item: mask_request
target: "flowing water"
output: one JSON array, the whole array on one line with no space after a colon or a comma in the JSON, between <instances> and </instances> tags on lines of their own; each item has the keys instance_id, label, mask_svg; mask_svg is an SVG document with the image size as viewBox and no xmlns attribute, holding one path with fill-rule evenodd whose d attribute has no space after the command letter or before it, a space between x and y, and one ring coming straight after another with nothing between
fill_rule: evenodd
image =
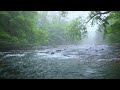
<instances>
[{"instance_id":1,"label":"flowing water","mask_svg":"<svg viewBox=\"0 0 120 90\"><path fill-rule=\"evenodd\" d=\"M0 52L0 78L9 79L119 79L120 77L120 48L116 46L101 45L85 44L83 45L62 45L55 48L48 48L40 50L12 50L8 52Z\"/></svg>"}]
</instances>

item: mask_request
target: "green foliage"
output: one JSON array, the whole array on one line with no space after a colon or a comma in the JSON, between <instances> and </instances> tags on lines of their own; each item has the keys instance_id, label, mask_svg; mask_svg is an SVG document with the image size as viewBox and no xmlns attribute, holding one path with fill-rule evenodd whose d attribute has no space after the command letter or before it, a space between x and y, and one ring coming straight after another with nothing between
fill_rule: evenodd
<instances>
[{"instance_id":1,"label":"green foliage","mask_svg":"<svg viewBox=\"0 0 120 90\"><path fill-rule=\"evenodd\" d=\"M36 24L37 20L37 12L35 11L0 11L0 46L7 45L11 45L9 46L16 45L40 45L44 43L48 43L47 42L46 40L47 36L46 32L45 32L41 30L40 31Z\"/></svg>"},{"instance_id":2,"label":"green foliage","mask_svg":"<svg viewBox=\"0 0 120 90\"><path fill-rule=\"evenodd\" d=\"M99 30L104 32L104 36L107 42L112 43L120 43L120 11L103 11L105 12L101 11L91 11L88 18L89 18L90 21L92 18L92 24L93 24L97 23L99 26Z\"/></svg>"},{"instance_id":3,"label":"green foliage","mask_svg":"<svg viewBox=\"0 0 120 90\"><path fill-rule=\"evenodd\" d=\"M0 47L23 47L32 46L49 45L55 45L64 44L75 43L81 40L85 33L85 28L83 24L83 21L79 18L76 19L69 22L67 21L65 17L67 14L67 12L58 12L57 14L53 13L46 11L36 12L38 11L0 11ZM51 13L51 17L49 14Z\"/></svg>"},{"instance_id":4,"label":"green foliage","mask_svg":"<svg viewBox=\"0 0 120 90\"><path fill-rule=\"evenodd\" d=\"M86 33L84 32L86 32L86 28L84 26L81 22L80 18L76 18L78 19L73 20L68 27L68 33L67 31L68 37L68 39L73 42L76 42L81 40L82 38Z\"/></svg>"},{"instance_id":5,"label":"green foliage","mask_svg":"<svg viewBox=\"0 0 120 90\"><path fill-rule=\"evenodd\" d=\"M110 43L119 43L120 41L120 12L118 11L112 11L110 15L107 17L109 22L109 25L107 25L106 29L107 31L107 35L106 33L107 39L107 41Z\"/></svg>"}]
</instances>

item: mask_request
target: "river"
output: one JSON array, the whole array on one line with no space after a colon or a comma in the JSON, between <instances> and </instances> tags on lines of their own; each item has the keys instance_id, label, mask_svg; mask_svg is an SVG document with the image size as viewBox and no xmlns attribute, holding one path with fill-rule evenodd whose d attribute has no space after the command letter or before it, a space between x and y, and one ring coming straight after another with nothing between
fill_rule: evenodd
<instances>
[{"instance_id":1,"label":"river","mask_svg":"<svg viewBox=\"0 0 120 90\"><path fill-rule=\"evenodd\" d=\"M31 50L13 50L0 52L0 78L3 79L120 79L120 50L119 46L101 45L87 44L83 44L85 45L62 45L55 47L41 49Z\"/></svg>"}]
</instances>

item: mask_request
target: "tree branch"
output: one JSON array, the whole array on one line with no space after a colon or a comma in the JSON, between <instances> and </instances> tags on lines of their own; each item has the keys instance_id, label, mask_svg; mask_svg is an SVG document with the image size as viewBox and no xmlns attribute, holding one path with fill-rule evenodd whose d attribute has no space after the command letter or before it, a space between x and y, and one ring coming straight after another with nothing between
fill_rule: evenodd
<instances>
[{"instance_id":1,"label":"tree branch","mask_svg":"<svg viewBox=\"0 0 120 90\"><path fill-rule=\"evenodd\" d=\"M112 11L100 12L101 11L97 12L98 13L94 14L94 16L92 16L86 23L85 21L86 24L96 16L100 14L101 17L101 14L106 14L111 12Z\"/></svg>"}]
</instances>

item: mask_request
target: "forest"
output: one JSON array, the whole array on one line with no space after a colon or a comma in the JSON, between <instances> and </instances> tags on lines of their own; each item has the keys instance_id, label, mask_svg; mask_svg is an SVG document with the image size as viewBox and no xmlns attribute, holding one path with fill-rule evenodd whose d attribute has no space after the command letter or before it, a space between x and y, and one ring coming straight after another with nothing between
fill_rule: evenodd
<instances>
[{"instance_id":1,"label":"forest","mask_svg":"<svg viewBox=\"0 0 120 90\"><path fill-rule=\"evenodd\" d=\"M0 11L0 46L1 48L5 47L5 48L9 47L10 48L15 47L17 48L22 47L22 48L26 47L46 45L55 45L70 44L74 44L80 41L86 34L87 33L85 24L85 20L82 20L81 17L76 18L71 21L67 21L67 19L66 17L68 13L67 11L61 11L54 13L54 10L53 12L47 11ZM98 13L101 11L91 11L89 14L89 18L92 19L92 24L94 23L98 23L99 25L100 30L102 30L103 31L106 38L109 43L113 43L120 42L119 36L120 36L119 24L120 22L120 12L118 11L110 11L106 13ZM105 14L110 14L108 15L105 18Z\"/></svg>"},{"instance_id":2,"label":"forest","mask_svg":"<svg viewBox=\"0 0 120 90\"><path fill-rule=\"evenodd\" d=\"M42 12L34 11L0 11L0 47L5 47L5 48L9 47L10 48L15 47L17 48L22 47L22 48L26 47L46 45L57 45L66 43L67 44L72 43L76 42L75 43L83 37L85 32L85 28L83 26L83 21L82 23L81 18L77 18L73 20L70 22L67 21L63 15L62 17L62 12L55 13L47 11L40 11ZM84 30L82 29L84 28Z\"/></svg>"}]
</instances>

